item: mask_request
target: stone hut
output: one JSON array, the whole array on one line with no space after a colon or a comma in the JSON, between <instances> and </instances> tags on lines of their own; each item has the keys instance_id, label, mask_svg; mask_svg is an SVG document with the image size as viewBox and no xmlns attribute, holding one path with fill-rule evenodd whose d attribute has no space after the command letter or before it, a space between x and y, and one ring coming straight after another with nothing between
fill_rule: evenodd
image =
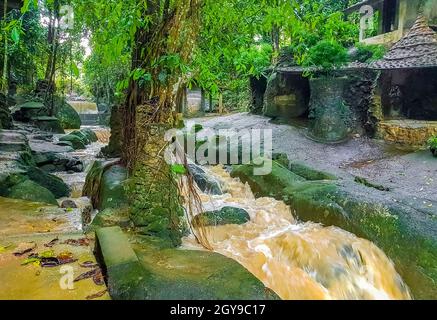
<instances>
[{"instance_id":1,"label":"stone hut","mask_svg":"<svg viewBox=\"0 0 437 320\"><path fill-rule=\"evenodd\" d=\"M425 17L421 15L416 20L410 31L390 49L383 59L375 62L369 67L381 71L376 92L376 101L380 101L380 121L377 126L377 132L378 136L390 141L418 145L424 144L430 136L437 133L437 33L430 28Z\"/></svg>"}]
</instances>

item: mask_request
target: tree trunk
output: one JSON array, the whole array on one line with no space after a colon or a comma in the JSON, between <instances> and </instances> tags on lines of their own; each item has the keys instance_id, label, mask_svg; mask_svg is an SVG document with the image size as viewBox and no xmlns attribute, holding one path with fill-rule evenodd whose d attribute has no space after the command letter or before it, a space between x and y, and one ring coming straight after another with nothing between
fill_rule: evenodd
<instances>
[{"instance_id":1,"label":"tree trunk","mask_svg":"<svg viewBox=\"0 0 437 320\"><path fill-rule=\"evenodd\" d=\"M132 177L132 185L129 191L133 209L132 218L136 226L148 234L154 233L169 239L176 245L180 244L181 232L181 222L180 218L184 213L181 206L177 186L171 172L170 167L164 160L164 151L166 144L164 137L165 132L176 125L177 94L182 83L181 79L182 75L180 70L169 70L165 64L157 66L153 65L153 61L159 61L160 57L179 55L181 62L188 62L190 58L198 32L200 4L200 0L181 0L174 6L170 6L170 2L163 3L149 0L147 16L152 17L151 26L147 29L138 29L135 36L135 43L132 56L132 71L141 68L152 76L152 81L142 87L137 81L130 79L125 106L122 161L127 167ZM160 8L160 4L169 7ZM164 80L163 74L167 75Z\"/></svg>"},{"instance_id":2,"label":"tree trunk","mask_svg":"<svg viewBox=\"0 0 437 320\"><path fill-rule=\"evenodd\" d=\"M221 116L224 112L223 98L223 94L221 91L219 94L219 113Z\"/></svg>"},{"instance_id":3,"label":"tree trunk","mask_svg":"<svg viewBox=\"0 0 437 320\"><path fill-rule=\"evenodd\" d=\"M276 64L276 61L277 63L280 52L280 29L278 26L274 26L272 30L272 40L273 56L272 54L273 60L273 64Z\"/></svg>"},{"instance_id":4,"label":"tree trunk","mask_svg":"<svg viewBox=\"0 0 437 320\"><path fill-rule=\"evenodd\" d=\"M8 41L8 36L5 30L4 35L4 61L3 65L2 86L2 92L6 95L7 95L8 89ZM6 23L7 15L8 0L4 0L3 22Z\"/></svg>"}]
</instances>

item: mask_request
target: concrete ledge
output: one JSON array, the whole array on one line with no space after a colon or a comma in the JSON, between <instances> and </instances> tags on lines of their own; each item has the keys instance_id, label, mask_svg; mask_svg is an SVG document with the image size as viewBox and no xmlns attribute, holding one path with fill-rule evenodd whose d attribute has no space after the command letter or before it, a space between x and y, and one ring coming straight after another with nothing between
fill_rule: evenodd
<instances>
[{"instance_id":1,"label":"concrete ledge","mask_svg":"<svg viewBox=\"0 0 437 320\"><path fill-rule=\"evenodd\" d=\"M391 142L416 146L420 146L425 145L430 137L437 134L437 121L429 121L407 120L392 120L390 121L383 121L378 124L377 133L377 137L385 140Z\"/></svg>"},{"instance_id":2,"label":"concrete ledge","mask_svg":"<svg viewBox=\"0 0 437 320\"><path fill-rule=\"evenodd\" d=\"M111 227L98 229L96 232L96 238L98 246L101 252L101 256L106 267L110 268L114 266L126 264L136 262L138 262L138 259L135 253L131 247L127 237L123 232L121 228L117 226L118 227Z\"/></svg>"}]
</instances>

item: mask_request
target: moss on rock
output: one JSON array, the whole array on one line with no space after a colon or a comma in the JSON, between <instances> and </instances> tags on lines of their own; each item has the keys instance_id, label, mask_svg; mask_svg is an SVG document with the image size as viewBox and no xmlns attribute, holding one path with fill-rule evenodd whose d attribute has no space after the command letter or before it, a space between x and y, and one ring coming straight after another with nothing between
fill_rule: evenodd
<instances>
[{"instance_id":1,"label":"moss on rock","mask_svg":"<svg viewBox=\"0 0 437 320\"><path fill-rule=\"evenodd\" d=\"M235 224L239 225L244 224L250 221L250 216L246 210L240 208L232 207L224 207L220 210L212 211L199 214L194 218L193 223L194 226L218 226L231 224Z\"/></svg>"},{"instance_id":2,"label":"moss on rock","mask_svg":"<svg viewBox=\"0 0 437 320\"><path fill-rule=\"evenodd\" d=\"M67 142L71 143L71 144L75 150L81 150L86 149L86 145L83 140L83 139L75 135L69 134L64 136L63 135L60 139L59 137L59 141L63 142Z\"/></svg>"},{"instance_id":3,"label":"moss on rock","mask_svg":"<svg viewBox=\"0 0 437 320\"><path fill-rule=\"evenodd\" d=\"M38 202L50 204L54 205L58 205L57 201L54 196L49 190L30 180L26 180L14 186L13 186L7 196L9 198L25 200L33 202Z\"/></svg>"},{"instance_id":4,"label":"moss on rock","mask_svg":"<svg viewBox=\"0 0 437 320\"><path fill-rule=\"evenodd\" d=\"M57 198L68 197L71 191L69 187L65 184L63 180L53 175L47 173L40 169L36 167L29 167L27 171L27 175L29 179L33 181L52 192L53 195Z\"/></svg>"}]
</instances>

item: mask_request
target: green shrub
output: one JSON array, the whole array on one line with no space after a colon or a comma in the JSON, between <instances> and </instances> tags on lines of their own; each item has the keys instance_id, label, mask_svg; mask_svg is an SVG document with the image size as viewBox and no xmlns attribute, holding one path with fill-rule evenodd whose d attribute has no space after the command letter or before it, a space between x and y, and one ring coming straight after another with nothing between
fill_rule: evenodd
<instances>
[{"instance_id":1,"label":"green shrub","mask_svg":"<svg viewBox=\"0 0 437 320\"><path fill-rule=\"evenodd\" d=\"M431 137L428 141L428 145L430 149L437 149L437 136L435 136Z\"/></svg>"},{"instance_id":2,"label":"green shrub","mask_svg":"<svg viewBox=\"0 0 437 320\"><path fill-rule=\"evenodd\" d=\"M303 65L306 67L320 68L328 75L333 71L338 68L348 63L348 54L346 48L342 46L342 45L335 41L322 40L310 49L304 60Z\"/></svg>"},{"instance_id":3,"label":"green shrub","mask_svg":"<svg viewBox=\"0 0 437 320\"><path fill-rule=\"evenodd\" d=\"M383 58L386 52L387 51L385 47L381 45L367 45L359 43L356 46L357 51L354 56L354 60L360 62L365 63L369 63Z\"/></svg>"}]
</instances>

